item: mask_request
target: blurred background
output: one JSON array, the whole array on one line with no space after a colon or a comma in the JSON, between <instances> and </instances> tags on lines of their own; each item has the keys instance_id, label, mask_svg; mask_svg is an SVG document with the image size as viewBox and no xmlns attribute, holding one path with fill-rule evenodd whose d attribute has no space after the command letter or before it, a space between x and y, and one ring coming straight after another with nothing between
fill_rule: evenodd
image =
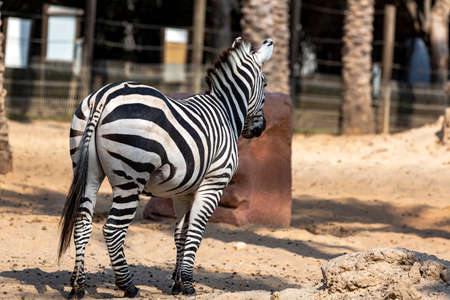
<instances>
[{"instance_id":1,"label":"blurred background","mask_svg":"<svg viewBox=\"0 0 450 300\"><path fill-rule=\"evenodd\" d=\"M448 71L448 20L449 0L399 0L395 1L353 0L174 0L170 1L154 0L33 0L4 1L1 10L2 30L4 37L4 87L7 91L6 102L8 117L17 119L35 118L69 119L77 103L90 92L108 83L121 80L132 80L154 86L167 94L179 92L198 92L202 90L204 72L231 43L235 37L242 35L257 43L270 36L275 40L276 48L273 61L265 67L270 83L268 90L290 94L294 105L294 128L297 132L362 133L386 130L386 113L388 117L388 131L398 131L420 126L437 118L448 105L447 85ZM386 112L386 100L390 109Z\"/></svg>"}]
</instances>

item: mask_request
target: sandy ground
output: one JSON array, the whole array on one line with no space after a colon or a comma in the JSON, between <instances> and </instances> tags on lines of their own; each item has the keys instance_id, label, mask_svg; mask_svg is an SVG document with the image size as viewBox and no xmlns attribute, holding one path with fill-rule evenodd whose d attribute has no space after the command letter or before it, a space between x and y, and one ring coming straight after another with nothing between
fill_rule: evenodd
<instances>
[{"instance_id":1,"label":"sandy ground","mask_svg":"<svg viewBox=\"0 0 450 300\"><path fill-rule=\"evenodd\" d=\"M380 247L400 247L435 255L444 260L450 260L450 149L439 144L436 135L440 124L433 125L390 136L337 137L326 135L303 136L298 135L293 138L293 210L291 227L279 229L266 228L254 225L241 228L218 224L208 224L206 236L197 255L195 276L197 292L206 299L215 297L225 292L264 290L277 291L289 288L313 287L321 284L320 265L329 259L344 253ZM58 237L58 220L71 179L71 165L68 152L69 123L39 122L28 123L10 122L10 140L14 155L14 172L0 177L0 299L64 298L71 291L68 282L73 267L74 251L72 247L58 265L56 257ZM175 250L172 238L173 220L155 222L142 219L142 208L149 199L143 198L138 218L129 230L126 242L126 255L142 297L170 299L171 274L174 262ZM93 234L87 248L86 267L88 274L88 298L105 298L122 297L122 292L116 289L101 231L111 200L109 185L103 184L98 202ZM247 243L244 249L236 250L234 246L240 241ZM259 299L255 291L254 299Z\"/></svg>"}]
</instances>

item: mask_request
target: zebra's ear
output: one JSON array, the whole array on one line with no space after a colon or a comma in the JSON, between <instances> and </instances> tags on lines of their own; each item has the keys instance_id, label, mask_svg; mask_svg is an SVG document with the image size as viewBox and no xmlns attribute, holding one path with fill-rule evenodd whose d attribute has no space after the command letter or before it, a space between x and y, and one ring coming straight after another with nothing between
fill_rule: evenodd
<instances>
[{"instance_id":1,"label":"zebra's ear","mask_svg":"<svg viewBox=\"0 0 450 300\"><path fill-rule=\"evenodd\" d=\"M260 65L267 61L271 58L273 51L274 44L272 40L273 39L268 39L264 41L259 49L255 54L257 60Z\"/></svg>"},{"instance_id":2,"label":"zebra's ear","mask_svg":"<svg viewBox=\"0 0 450 300\"><path fill-rule=\"evenodd\" d=\"M242 37L238 36L240 37L238 37L234 40L232 44L232 48L234 48L242 41Z\"/></svg>"}]
</instances>

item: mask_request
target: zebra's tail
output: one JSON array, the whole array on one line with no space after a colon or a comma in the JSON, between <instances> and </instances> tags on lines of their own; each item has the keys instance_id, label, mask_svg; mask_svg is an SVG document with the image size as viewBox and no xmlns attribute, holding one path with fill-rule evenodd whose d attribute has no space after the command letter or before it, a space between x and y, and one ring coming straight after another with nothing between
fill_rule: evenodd
<instances>
[{"instance_id":1,"label":"zebra's tail","mask_svg":"<svg viewBox=\"0 0 450 300\"><path fill-rule=\"evenodd\" d=\"M58 260L61 258L62 254L66 251L69 246L82 199L84 195L88 176L89 156L89 145L93 133L96 129L99 117L103 109L103 105L97 105L95 113L91 112L89 118L79 145L79 155L75 167L73 180L66 198L66 200L60 221L61 230L58 254Z\"/></svg>"}]
</instances>

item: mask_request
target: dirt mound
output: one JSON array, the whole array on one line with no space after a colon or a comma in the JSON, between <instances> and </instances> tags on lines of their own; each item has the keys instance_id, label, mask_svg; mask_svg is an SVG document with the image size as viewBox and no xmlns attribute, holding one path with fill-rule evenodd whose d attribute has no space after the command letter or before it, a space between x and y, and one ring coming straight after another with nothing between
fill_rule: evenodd
<instances>
[{"instance_id":1,"label":"dirt mound","mask_svg":"<svg viewBox=\"0 0 450 300\"><path fill-rule=\"evenodd\" d=\"M254 299L280 300L285 299L297 299L302 300L311 299L324 300L353 299L397 299L408 300L431 299L450 299L450 262L445 261L429 255L404 249L379 248L366 251L343 255L333 259L322 265L323 284L313 288L305 288L299 289L291 288L278 292L270 293L266 291L251 291L235 293L225 293L217 297L216 300L225 299L243 300Z\"/></svg>"},{"instance_id":2,"label":"dirt mound","mask_svg":"<svg viewBox=\"0 0 450 300\"><path fill-rule=\"evenodd\" d=\"M442 298L450 296L449 276L450 268L450 263L429 255L404 249L381 248L344 255L331 260L322 265L322 269L326 290L320 294L324 296L329 295L328 299L339 299L344 296L352 298L377 299L417 299Z\"/></svg>"}]
</instances>

